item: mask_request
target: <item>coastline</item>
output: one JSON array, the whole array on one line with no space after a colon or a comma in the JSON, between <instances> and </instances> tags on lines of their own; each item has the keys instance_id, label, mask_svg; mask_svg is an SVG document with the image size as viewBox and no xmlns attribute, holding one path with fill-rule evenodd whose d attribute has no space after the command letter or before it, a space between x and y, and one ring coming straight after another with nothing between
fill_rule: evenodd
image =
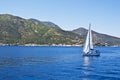
<instances>
[{"instance_id":1,"label":"coastline","mask_svg":"<svg viewBox=\"0 0 120 80\"><path fill-rule=\"evenodd\" d=\"M67 45L57 44L59 45L54 44L50 45L46 44L42 45L38 44L22 44L24 45L18 44L4 44L0 43L0 46L81 46L82 47L84 45Z\"/></svg>"},{"instance_id":2,"label":"coastline","mask_svg":"<svg viewBox=\"0 0 120 80\"><path fill-rule=\"evenodd\" d=\"M50 45L46 44L42 45L38 44L6 44L0 43L0 46L29 46L27 47L31 46L35 47L33 46L68 46L69 47L74 46L83 47L83 45L73 45L75 44L71 45L67 45L63 44L65 45L61 44L57 44L59 45L55 44ZM116 45L106 46L100 45L102 46L94 46L97 47L120 47L120 45Z\"/></svg>"}]
</instances>

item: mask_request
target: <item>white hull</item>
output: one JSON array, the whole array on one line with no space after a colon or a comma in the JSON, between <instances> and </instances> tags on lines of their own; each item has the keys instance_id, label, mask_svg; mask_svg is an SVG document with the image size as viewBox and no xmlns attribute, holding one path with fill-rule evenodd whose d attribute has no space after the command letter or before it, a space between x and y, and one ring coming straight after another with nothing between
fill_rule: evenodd
<instances>
[{"instance_id":1,"label":"white hull","mask_svg":"<svg viewBox=\"0 0 120 80\"><path fill-rule=\"evenodd\" d=\"M96 52L98 53L94 52L92 53L84 53L83 56L100 56L100 52Z\"/></svg>"}]
</instances>

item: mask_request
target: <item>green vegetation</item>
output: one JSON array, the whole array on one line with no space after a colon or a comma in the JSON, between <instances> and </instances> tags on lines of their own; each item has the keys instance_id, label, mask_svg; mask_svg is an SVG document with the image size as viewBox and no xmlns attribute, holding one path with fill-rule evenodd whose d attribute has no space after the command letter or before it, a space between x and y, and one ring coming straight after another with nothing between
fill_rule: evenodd
<instances>
[{"instance_id":1,"label":"green vegetation","mask_svg":"<svg viewBox=\"0 0 120 80\"><path fill-rule=\"evenodd\" d=\"M33 19L24 19L20 17L7 14L3 14L1 15L0 16L0 43L3 44L21 45L27 44L31 44L46 45L52 45L54 44L59 45L57 44L66 45L83 45L84 43L87 32L87 30L83 28L81 29L77 29L73 31L65 31L60 28L60 27L55 24L51 22L43 22ZM118 38L102 34L96 33L98 32L93 32L94 42L94 44L99 45L120 45L120 38Z\"/></svg>"},{"instance_id":2,"label":"green vegetation","mask_svg":"<svg viewBox=\"0 0 120 80\"><path fill-rule=\"evenodd\" d=\"M2 14L4 15L0 15L0 43L7 44L16 44L20 45L27 44L38 44L42 45L47 44L47 45L58 44L71 44L75 43L74 40L76 40L76 41L80 39L80 36L70 32L61 30L60 28L53 27L48 25L47 23L47 25L44 23L38 22L31 20L24 19L19 17L7 14ZM77 39L74 37L78 37ZM77 42L76 43L77 45Z\"/></svg>"},{"instance_id":3,"label":"green vegetation","mask_svg":"<svg viewBox=\"0 0 120 80\"><path fill-rule=\"evenodd\" d=\"M118 45L119 47L120 43L120 38L115 37L104 34L98 33L94 31L92 31L93 41L94 45L101 46L111 46L116 45L117 46ZM83 28L80 28L72 31L77 34L78 34L84 38L85 39L87 34L87 30Z\"/></svg>"}]
</instances>

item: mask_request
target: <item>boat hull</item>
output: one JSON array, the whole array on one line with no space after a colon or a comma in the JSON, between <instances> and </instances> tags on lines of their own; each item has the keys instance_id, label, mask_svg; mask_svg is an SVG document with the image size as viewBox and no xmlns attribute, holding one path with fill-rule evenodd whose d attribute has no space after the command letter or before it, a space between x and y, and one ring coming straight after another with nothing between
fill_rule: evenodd
<instances>
[{"instance_id":1,"label":"boat hull","mask_svg":"<svg viewBox=\"0 0 120 80\"><path fill-rule=\"evenodd\" d=\"M83 56L100 56L100 53L84 53Z\"/></svg>"}]
</instances>

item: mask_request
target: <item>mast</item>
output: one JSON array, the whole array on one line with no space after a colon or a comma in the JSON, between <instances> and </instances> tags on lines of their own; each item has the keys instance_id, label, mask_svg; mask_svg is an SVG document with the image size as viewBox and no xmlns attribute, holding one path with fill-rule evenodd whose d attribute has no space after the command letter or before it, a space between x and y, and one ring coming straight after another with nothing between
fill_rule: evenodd
<instances>
[{"instance_id":1,"label":"mast","mask_svg":"<svg viewBox=\"0 0 120 80\"><path fill-rule=\"evenodd\" d=\"M88 29L89 33L89 52L91 48L90 47L90 40L91 36L90 38L90 32L91 24L89 24L89 31Z\"/></svg>"},{"instance_id":2,"label":"mast","mask_svg":"<svg viewBox=\"0 0 120 80\"><path fill-rule=\"evenodd\" d=\"M91 25L90 23L89 25L89 48L92 49L93 49L93 45L92 38Z\"/></svg>"}]
</instances>

